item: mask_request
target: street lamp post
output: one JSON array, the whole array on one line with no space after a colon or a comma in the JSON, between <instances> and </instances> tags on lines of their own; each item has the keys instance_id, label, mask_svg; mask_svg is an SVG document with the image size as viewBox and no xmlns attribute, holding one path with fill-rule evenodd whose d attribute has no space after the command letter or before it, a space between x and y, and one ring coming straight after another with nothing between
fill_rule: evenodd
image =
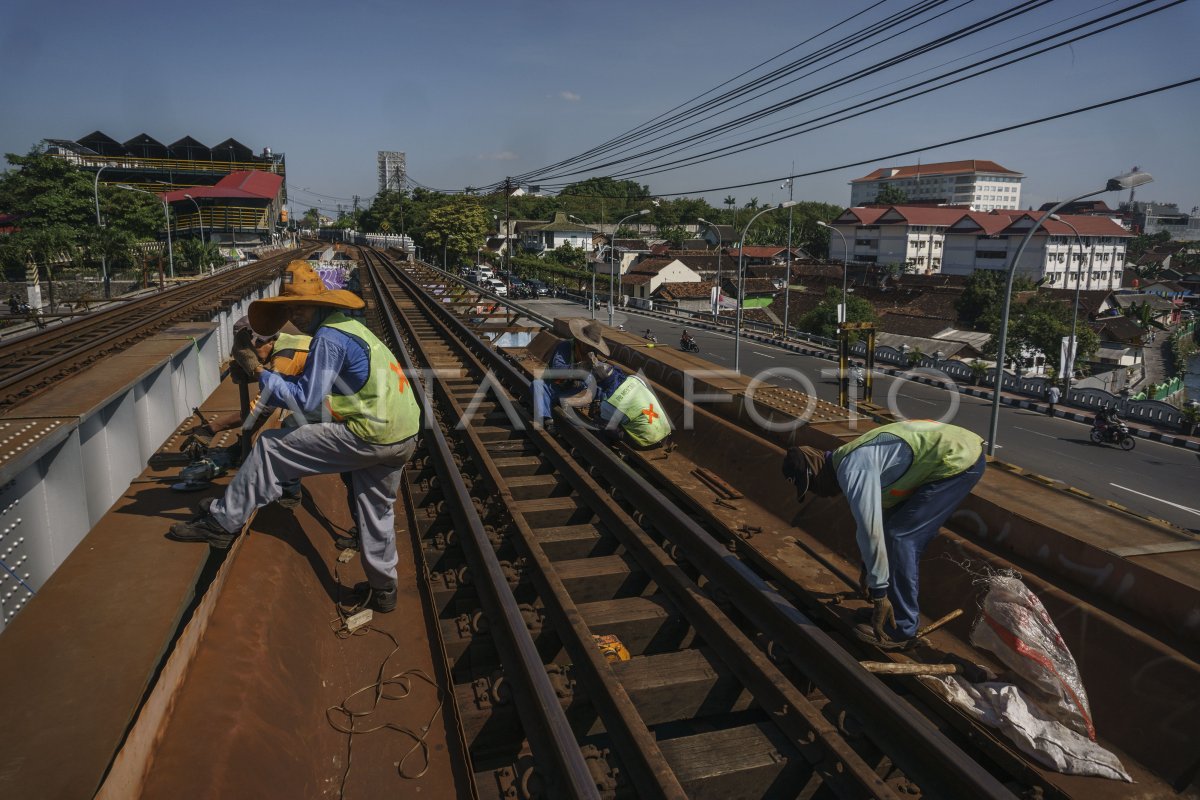
<instances>
[{"instance_id":1,"label":"street lamp post","mask_svg":"<svg viewBox=\"0 0 1200 800\"><path fill-rule=\"evenodd\" d=\"M106 254L103 241L101 247L102 278L103 290L105 299L110 299L111 295L110 282L108 278L106 259ZM96 221L98 228L103 227L100 211L98 196L98 184L100 175L109 165L100 166L94 177L94 194Z\"/></svg>"},{"instance_id":2,"label":"street lamp post","mask_svg":"<svg viewBox=\"0 0 1200 800\"><path fill-rule=\"evenodd\" d=\"M1077 277L1071 331L1067 354L1067 363L1063 364L1066 374L1066 382L1063 398L1068 401L1073 375L1073 366L1075 359L1076 337L1078 311L1082 281ZM1082 260L1084 248L1081 236L1075 226L1057 214L1049 214L1049 218L1067 225L1073 232L1080 251L1080 257ZM1068 245L1067 256L1068 275L1071 265L1071 252L1070 245Z\"/></svg>"},{"instance_id":3,"label":"street lamp post","mask_svg":"<svg viewBox=\"0 0 1200 800\"><path fill-rule=\"evenodd\" d=\"M1020 258L1032 237L1041 226L1043 220L1066 205L1109 191L1117 191L1136 187L1151 182L1154 178L1147 172L1131 172L1109 179L1104 188L1088 192L1068 200L1061 201L1048 210L1046 214L1036 220L1020 243L1008 268L1000 328L997 339L997 358L993 398L987 444L987 455L994 455L995 445L998 429L1006 340L1010 314L1012 289L1016 271Z\"/></svg>"},{"instance_id":4,"label":"street lamp post","mask_svg":"<svg viewBox=\"0 0 1200 800\"><path fill-rule=\"evenodd\" d=\"M613 237L610 249L610 281L608 305L608 324L611 328L614 323L613 290L613 284L616 278L616 253L615 242L617 233L624 222L635 217L643 216L650 213L650 209L643 209L620 219L613 231Z\"/></svg>"},{"instance_id":5,"label":"street lamp post","mask_svg":"<svg viewBox=\"0 0 1200 800\"><path fill-rule=\"evenodd\" d=\"M818 220L817 224L837 234L843 243L843 275L842 300L837 319L839 329L848 319L848 244L845 236L839 229L823 221ZM842 365L846 364L847 358L839 358L839 368L843 369L839 377L840 384L848 388L847 381L847 375ZM838 347L845 347L844 338L839 336L840 343Z\"/></svg>"},{"instance_id":6,"label":"street lamp post","mask_svg":"<svg viewBox=\"0 0 1200 800\"><path fill-rule=\"evenodd\" d=\"M713 223L698 217L697 220L701 223L711 228L715 233L717 240L717 257L715 287L717 291L716 302L713 316L714 322L718 321L720 309L720 296L721 292L720 277L721 255L721 234L719 228Z\"/></svg>"},{"instance_id":7,"label":"street lamp post","mask_svg":"<svg viewBox=\"0 0 1200 800\"><path fill-rule=\"evenodd\" d=\"M790 283L791 273L793 225L793 209L789 207L788 226L787 253L785 270L784 291L785 297L784 314L783 337L784 341L788 340L789 320ZM789 190L789 201L794 199L794 180L790 177L784 182Z\"/></svg>"},{"instance_id":8,"label":"street lamp post","mask_svg":"<svg viewBox=\"0 0 1200 800\"><path fill-rule=\"evenodd\" d=\"M154 193L125 184L119 184L118 188L126 190L138 192L149 195L156 198L162 203L166 225L170 276L172 280L174 279L173 250L170 221L170 216L168 204L164 198Z\"/></svg>"},{"instance_id":9,"label":"street lamp post","mask_svg":"<svg viewBox=\"0 0 1200 800\"><path fill-rule=\"evenodd\" d=\"M185 193L184 197L189 200L195 205L197 212L198 224L200 231L200 236L202 247L206 244L201 209L200 205L194 197ZM200 267L200 273L202 274L204 268ZM207 258L207 253L206 251L203 257Z\"/></svg>"},{"instance_id":10,"label":"street lamp post","mask_svg":"<svg viewBox=\"0 0 1200 800\"><path fill-rule=\"evenodd\" d=\"M735 371L740 373L740 343L743 312L744 294L744 252L746 244L746 238L749 229L758 218L769 211L777 210L790 207L796 204L790 200L782 203L774 208L769 206L760 211L751 218L743 229L743 234L739 243L738 283L737 292L737 305L735 319Z\"/></svg>"}]
</instances>

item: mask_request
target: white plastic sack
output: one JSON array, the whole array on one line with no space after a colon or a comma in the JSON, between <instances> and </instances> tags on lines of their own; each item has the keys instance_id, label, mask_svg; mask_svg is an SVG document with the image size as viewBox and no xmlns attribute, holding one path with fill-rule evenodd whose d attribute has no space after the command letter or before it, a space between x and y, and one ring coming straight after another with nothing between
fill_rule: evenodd
<instances>
[{"instance_id":1,"label":"white plastic sack","mask_svg":"<svg viewBox=\"0 0 1200 800\"><path fill-rule=\"evenodd\" d=\"M1000 573L980 579L989 586L982 605L982 613L973 626L970 636L970 643L994 654L1010 669L1026 682L1034 700L1053 718L1094 742L1096 734L1085 689L1075 661L1044 606L1015 574Z\"/></svg>"},{"instance_id":2,"label":"white plastic sack","mask_svg":"<svg viewBox=\"0 0 1200 800\"><path fill-rule=\"evenodd\" d=\"M940 678L928 677L922 679L950 701L984 724L999 730L1023 752L1045 766L1065 774L1101 777L1133 782L1118 758L1101 746L1050 717L1016 686L1002 682L969 683L959 675Z\"/></svg>"}]
</instances>

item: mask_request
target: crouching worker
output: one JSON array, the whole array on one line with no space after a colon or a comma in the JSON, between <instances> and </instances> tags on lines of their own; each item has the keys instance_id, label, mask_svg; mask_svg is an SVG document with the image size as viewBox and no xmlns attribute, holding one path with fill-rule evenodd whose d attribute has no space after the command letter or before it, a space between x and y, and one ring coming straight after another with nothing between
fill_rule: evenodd
<instances>
[{"instance_id":1,"label":"crouching worker","mask_svg":"<svg viewBox=\"0 0 1200 800\"><path fill-rule=\"evenodd\" d=\"M619 368L601 361L593 367L592 373L595 380L594 399L598 401L600 432L608 441L613 442L624 439L636 449L647 449L669 445L672 428L661 403L648 385L637 376L627 375Z\"/></svg>"},{"instance_id":2,"label":"crouching worker","mask_svg":"<svg viewBox=\"0 0 1200 800\"><path fill-rule=\"evenodd\" d=\"M809 491L824 498L844 493L856 524L856 539L862 560L862 589L872 603L872 623L858 626L855 633L865 641L890 650L910 645L919 628L919 560L930 541L983 475L986 463L980 437L960 427L928 421L905 421L881 426L831 452L806 446L789 448L783 463L783 475L794 484L800 501Z\"/></svg>"},{"instance_id":3,"label":"crouching worker","mask_svg":"<svg viewBox=\"0 0 1200 800\"><path fill-rule=\"evenodd\" d=\"M351 475L355 513L362 543L361 558L369 583L355 588L365 594L364 604L380 612L395 610L397 549L394 528L394 506L403 467L413 454L420 425L420 408L414 389L387 347L360 322L343 312L364 307L363 300L345 290L327 290L310 266L293 262L285 273L280 296L253 302L248 310L251 327L261 334L272 335L289 320L302 332L313 336L302 374L292 378L258 367L258 378L268 406L287 408L307 422L292 429L265 430L222 497L211 502L198 519L172 526L169 537L181 541L206 542L215 547L228 548L256 509L280 498L283 485L307 476L345 472Z\"/></svg>"}]
</instances>

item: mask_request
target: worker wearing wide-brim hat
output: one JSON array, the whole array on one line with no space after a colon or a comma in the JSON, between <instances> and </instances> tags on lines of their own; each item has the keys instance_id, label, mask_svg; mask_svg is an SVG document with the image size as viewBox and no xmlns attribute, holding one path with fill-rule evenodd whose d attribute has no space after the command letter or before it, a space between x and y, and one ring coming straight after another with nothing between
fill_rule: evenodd
<instances>
[{"instance_id":1,"label":"worker wearing wide-brim hat","mask_svg":"<svg viewBox=\"0 0 1200 800\"><path fill-rule=\"evenodd\" d=\"M960 427L927 420L910 420L881 426L830 452L807 446L789 448L783 463L783 475L794 483L798 500L810 493L825 498L845 494L856 524L856 540L862 558L864 589L872 603L872 625L860 625L856 631L860 638L887 649L905 646L913 640L919 627L919 561L926 547L984 474L986 464L980 436Z\"/></svg>"},{"instance_id":2,"label":"worker wearing wide-brim hat","mask_svg":"<svg viewBox=\"0 0 1200 800\"><path fill-rule=\"evenodd\" d=\"M585 404L591 399L585 392L594 386L594 379L590 374L596 352L606 357L611 353L603 337L603 328L597 321L580 318L571 318L565 321L569 337L555 346L548 360L546 373L532 382L531 390L535 424L553 432L552 409L555 403L563 402L569 405Z\"/></svg>"},{"instance_id":3,"label":"worker wearing wide-brim hat","mask_svg":"<svg viewBox=\"0 0 1200 800\"><path fill-rule=\"evenodd\" d=\"M279 499L282 484L315 474L350 473L367 585L358 587L374 611L393 611L396 601L396 553L393 510L403 467L414 451L421 422L416 390L387 347L349 312L363 308L364 301L349 291L327 289L309 263L294 260L285 270L280 296L254 301L248 311L250 326L259 334L271 336L289 321L312 338L303 371L297 376L286 376L258 367L260 386L265 405L289 409L306 421L295 428L264 431L222 498L213 501L199 518L172 527L169 537L184 541L204 541L216 547L229 547L255 509Z\"/></svg>"}]
</instances>

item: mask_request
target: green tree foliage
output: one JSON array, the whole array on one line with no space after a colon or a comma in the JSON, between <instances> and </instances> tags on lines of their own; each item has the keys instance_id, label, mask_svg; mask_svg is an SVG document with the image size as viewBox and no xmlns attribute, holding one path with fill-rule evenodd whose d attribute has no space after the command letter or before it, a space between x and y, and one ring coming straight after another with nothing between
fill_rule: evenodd
<instances>
[{"instance_id":1,"label":"green tree foliage","mask_svg":"<svg viewBox=\"0 0 1200 800\"><path fill-rule=\"evenodd\" d=\"M220 264L223 260L217 243L207 241L202 243L198 236L184 239L176 244L176 259L187 265L197 273L206 272L208 268Z\"/></svg>"},{"instance_id":2,"label":"green tree foliage","mask_svg":"<svg viewBox=\"0 0 1200 800\"><path fill-rule=\"evenodd\" d=\"M881 205L897 205L906 203L909 199L906 193L898 187L892 184L885 184L878 192L874 202Z\"/></svg>"},{"instance_id":3,"label":"green tree foliage","mask_svg":"<svg viewBox=\"0 0 1200 800\"><path fill-rule=\"evenodd\" d=\"M301 227L314 230L320 227L320 212L315 208L308 208L301 218Z\"/></svg>"},{"instance_id":4,"label":"green tree foliage","mask_svg":"<svg viewBox=\"0 0 1200 800\"><path fill-rule=\"evenodd\" d=\"M448 265L474 262L478 247L483 245L491 221L480 203L480 198L461 195L450 198L448 202L430 210L424 223L424 238L427 250L427 258L437 260L444 248Z\"/></svg>"},{"instance_id":5,"label":"green tree foliage","mask_svg":"<svg viewBox=\"0 0 1200 800\"><path fill-rule=\"evenodd\" d=\"M586 252L581 248L573 247L568 241L555 249L546 251L544 259L565 267L582 270L586 264Z\"/></svg>"},{"instance_id":6,"label":"green tree foliage","mask_svg":"<svg viewBox=\"0 0 1200 800\"><path fill-rule=\"evenodd\" d=\"M99 188L99 200L105 228L96 227L93 175L35 147L27 155L5 154L12 168L0 175L0 211L17 215L19 231L0 239L0 265L9 272L23 271L30 259L43 266L53 263L86 263L99 271L101 253L106 253L113 262L129 261L136 241L164 236L166 224L160 202L152 196L105 186Z\"/></svg>"},{"instance_id":7,"label":"green tree foliage","mask_svg":"<svg viewBox=\"0 0 1200 800\"><path fill-rule=\"evenodd\" d=\"M818 305L800 318L798 329L832 338L837 332L837 306L842 302L842 293L838 287L832 286L827 288L825 296ZM875 309L869 301L851 294L847 297L847 319L851 322L872 322L876 320Z\"/></svg>"},{"instance_id":8,"label":"green tree foliage","mask_svg":"<svg viewBox=\"0 0 1200 800\"><path fill-rule=\"evenodd\" d=\"M1071 304L1042 293L1035 293L1023 303L1014 303L1011 309L1006 354L1007 367L1015 366L1021 354L1030 352L1043 354L1051 363L1058 360L1063 337L1071 334L1072 311ZM1077 362L1085 362L1091 359L1099 347L1099 338L1087 324L1078 324L1076 330ZM994 357L997 352L997 336L995 332L984 348L985 355Z\"/></svg>"},{"instance_id":9,"label":"green tree foliage","mask_svg":"<svg viewBox=\"0 0 1200 800\"><path fill-rule=\"evenodd\" d=\"M1161 231L1153 235L1141 234L1131 238L1127 246L1126 257L1128 261L1134 262L1148 251L1159 245L1169 242L1171 238L1169 231ZM1155 277L1151 274L1143 274L1143 272L1157 272L1157 268L1136 268L1140 277Z\"/></svg>"},{"instance_id":10,"label":"green tree foliage","mask_svg":"<svg viewBox=\"0 0 1200 800\"><path fill-rule=\"evenodd\" d=\"M966 288L956 304L959 320L981 331L996 331L1002 311L1003 297L1006 279L1006 273L1002 270L990 270L982 269L974 271L969 277ZM1014 277L1013 294L1032 289L1035 285L1024 276L1018 275Z\"/></svg>"}]
</instances>

